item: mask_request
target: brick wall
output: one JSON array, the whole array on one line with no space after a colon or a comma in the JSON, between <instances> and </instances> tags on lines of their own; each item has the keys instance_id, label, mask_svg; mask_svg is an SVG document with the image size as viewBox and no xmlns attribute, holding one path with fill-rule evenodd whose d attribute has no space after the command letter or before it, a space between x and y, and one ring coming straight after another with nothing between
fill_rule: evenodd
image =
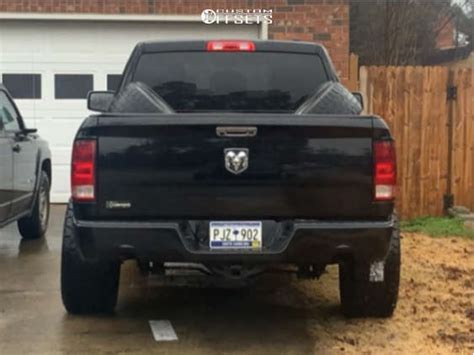
<instances>
[{"instance_id":1,"label":"brick wall","mask_svg":"<svg viewBox=\"0 0 474 355\"><path fill-rule=\"evenodd\" d=\"M347 82L349 63L349 6L347 0L206 0L199 1L184 0L0 0L0 12L87 13L116 14L200 14L204 8L221 9L246 9L262 8L273 10L273 24L269 26L269 39L282 40L298 40L318 42L326 46L343 81Z\"/></svg>"},{"instance_id":2,"label":"brick wall","mask_svg":"<svg viewBox=\"0 0 474 355\"><path fill-rule=\"evenodd\" d=\"M349 67L349 5L344 1L295 1L287 0L281 5L274 5L272 8L274 12L273 17L273 24L269 26L269 39L284 40L301 40L322 43L328 50L337 70L343 81L347 83Z\"/></svg>"},{"instance_id":3,"label":"brick wall","mask_svg":"<svg viewBox=\"0 0 474 355\"><path fill-rule=\"evenodd\" d=\"M444 26L439 33L437 38L436 41L436 48L441 49L453 48L455 45L454 32L455 30L453 21L445 22L448 21L443 19L443 21L441 21L441 25Z\"/></svg>"}]
</instances>

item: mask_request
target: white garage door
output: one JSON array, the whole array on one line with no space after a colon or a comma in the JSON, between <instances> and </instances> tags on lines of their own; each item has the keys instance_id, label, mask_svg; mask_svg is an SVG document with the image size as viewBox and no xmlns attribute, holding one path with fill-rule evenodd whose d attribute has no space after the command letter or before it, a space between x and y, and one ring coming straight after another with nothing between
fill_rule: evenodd
<instances>
[{"instance_id":1,"label":"white garage door","mask_svg":"<svg viewBox=\"0 0 474 355\"><path fill-rule=\"evenodd\" d=\"M40 135L49 141L53 157L53 175L52 202L66 202L70 196L69 185L69 167L72 141L79 125L90 112L86 108L85 94L90 90L105 90L114 86L119 78L129 54L136 43L145 40L164 40L201 38L240 38L247 39L258 38L259 26L225 25L207 25L197 22L136 22L29 20L1 20L0 25L0 79L11 90L28 126L38 128Z\"/></svg>"}]
</instances>

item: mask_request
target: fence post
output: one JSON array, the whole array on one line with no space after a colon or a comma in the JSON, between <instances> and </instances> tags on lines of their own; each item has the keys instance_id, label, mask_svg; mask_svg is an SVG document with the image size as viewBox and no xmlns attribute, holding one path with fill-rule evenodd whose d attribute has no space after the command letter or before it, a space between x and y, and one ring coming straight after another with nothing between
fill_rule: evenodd
<instances>
[{"instance_id":1,"label":"fence post","mask_svg":"<svg viewBox=\"0 0 474 355\"><path fill-rule=\"evenodd\" d=\"M457 89L454 85L454 77L455 73L453 69L450 69L448 74L447 93L448 116L447 118L448 138L447 143L448 147L447 158L447 189L443 199L443 210L446 215L449 208L453 207L454 203L453 184L453 161L454 131L454 119L455 101L457 97Z\"/></svg>"},{"instance_id":2,"label":"fence post","mask_svg":"<svg viewBox=\"0 0 474 355\"><path fill-rule=\"evenodd\" d=\"M348 86L351 91L358 91L359 87L358 82L358 70L359 72L358 63L358 57L356 54L352 53L350 54L349 69L349 81Z\"/></svg>"},{"instance_id":3,"label":"fence post","mask_svg":"<svg viewBox=\"0 0 474 355\"><path fill-rule=\"evenodd\" d=\"M362 96L363 96L364 106L363 110L364 114L372 113L369 109L370 105L368 87L368 71L367 67L363 66L359 68L359 86L357 89L357 91L361 92Z\"/></svg>"}]
</instances>

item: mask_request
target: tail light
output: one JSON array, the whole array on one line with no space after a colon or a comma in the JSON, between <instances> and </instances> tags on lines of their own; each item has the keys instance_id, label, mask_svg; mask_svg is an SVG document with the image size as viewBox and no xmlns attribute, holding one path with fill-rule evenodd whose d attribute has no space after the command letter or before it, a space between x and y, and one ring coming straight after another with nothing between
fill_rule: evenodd
<instances>
[{"instance_id":1,"label":"tail light","mask_svg":"<svg viewBox=\"0 0 474 355\"><path fill-rule=\"evenodd\" d=\"M207 42L207 51L223 51L227 52L244 51L255 51L255 46L254 42L250 41L232 40L234 41L223 40L225 41L211 41Z\"/></svg>"},{"instance_id":2,"label":"tail light","mask_svg":"<svg viewBox=\"0 0 474 355\"><path fill-rule=\"evenodd\" d=\"M96 140L78 140L74 143L72 156L71 175L71 188L73 201L91 201L95 200L95 171L96 149Z\"/></svg>"},{"instance_id":3,"label":"tail light","mask_svg":"<svg viewBox=\"0 0 474 355\"><path fill-rule=\"evenodd\" d=\"M376 141L374 144L374 175L375 197L375 201L381 201L392 200L395 198L396 182L396 155L393 141Z\"/></svg>"}]
</instances>

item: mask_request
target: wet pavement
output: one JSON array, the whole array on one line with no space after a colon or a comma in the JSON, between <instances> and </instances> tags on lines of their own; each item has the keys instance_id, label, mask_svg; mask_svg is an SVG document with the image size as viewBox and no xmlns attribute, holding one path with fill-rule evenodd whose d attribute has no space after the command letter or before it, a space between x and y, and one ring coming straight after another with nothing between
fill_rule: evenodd
<instances>
[{"instance_id":1,"label":"wet pavement","mask_svg":"<svg viewBox=\"0 0 474 355\"><path fill-rule=\"evenodd\" d=\"M53 206L50 230L45 239L34 241L22 241L14 224L0 230L0 354L56 354L95 353L114 354L118 353L199 354L325 354L358 353L370 354L417 353L423 354L472 353L474 349L473 328L474 300L474 241L455 238L432 238L417 234L406 235L402 240L403 257L401 286L398 308L391 319L358 319L348 320L342 317L339 305L337 267L330 267L319 281L308 280L302 281L283 275L266 276L249 288L235 289L160 287L149 278L141 276L133 262L127 262L122 267L119 299L116 314L109 316L71 316L66 313L61 302L59 287L59 274L61 239L64 206ZM149 320L170 320L179 340L170 342L155 342L149 324Z\"/></svg>"},{"instance_id":2,"label":"wet pavement","mask_svg":"<svg viewBox=\"0 0 474 355\"><path fill-rule=\"evenodd\" d=\"M278 353L303 354L313 352L313 343L305 328L309 314L303 306L286 298L298 298L298 289L291 292L277 286L262 290L251 288L232 290L150 286L138 272L133 262L127 262L122 268L119 300L116 314L112 316L71 316L66 313L61 303L59 283L61 237L64 206L53 206L49 230L45 239L33 241L22 241L16 229L16 223L0 229L0 354L29 353L72 353L76 352L129 353L243 353L273 354ZM180 340L173 342L155 342L149 327L148 320L170 320ZM338 312L337 300L333 299L324 310L330 313ZM286 301L276 301L274 295L281 299L281 294Z\"/></svg>"}]
</instances>

